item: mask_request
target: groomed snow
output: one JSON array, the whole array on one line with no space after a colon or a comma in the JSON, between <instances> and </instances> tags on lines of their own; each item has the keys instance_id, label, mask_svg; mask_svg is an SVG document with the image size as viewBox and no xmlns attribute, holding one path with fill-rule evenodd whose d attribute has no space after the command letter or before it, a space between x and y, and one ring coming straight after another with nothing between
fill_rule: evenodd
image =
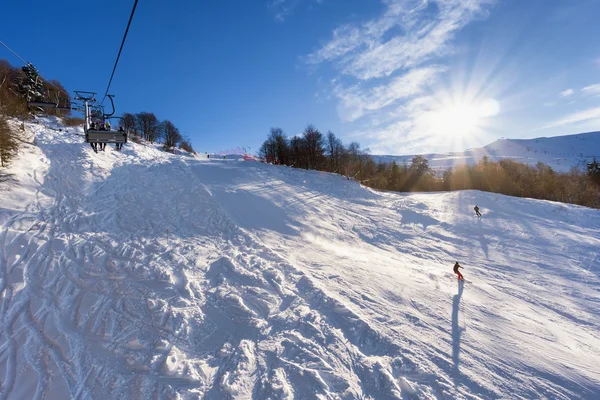
<instances>
[{"instance_id":1,"label":"groomed snow","mask_svg":"<svg viewBox=\"0 0 600 400\"><path fill-rule=\"evenodd\" d=\"M105 153L94 154L77 129L60 127L55 120L42 120L43 124L27 122L22 154L12 167L13 181L0 184L0 398L245 399L451 399L600 399L600 210L473 191L427 194L378 193L337 175L234 160L201 159L164 153L154 147L128 143L120 153L108 146ZM462 264L467 282L460 286L451 270L455 260ZM484 218L475 219L472 208L478 203Z\"/></svg>"}]
</instances>

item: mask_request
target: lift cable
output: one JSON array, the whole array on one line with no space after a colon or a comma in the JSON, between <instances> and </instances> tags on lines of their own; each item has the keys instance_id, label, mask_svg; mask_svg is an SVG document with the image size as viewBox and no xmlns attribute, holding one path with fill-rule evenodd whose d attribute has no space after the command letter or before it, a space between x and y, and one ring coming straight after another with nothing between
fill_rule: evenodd
<instances>
[{"instance_id":1,"label":"lift cable","mask_svg":"<svg viewBox=\"0 0 600 400\"><path fill-rule=\"evenodd\" d=\"M34 65L24 59L20 56L3 42L1 40L0 43L1 44L13 54L22 61L25 65L29 66L29 65L33 66ZM68 93L65 90L60 88L55 85L50 81L44 78L42 74L38 72L39 76L47 83L53 87L60 93L65 93L68 97Z\"/></svg>"},{"instance_id":2,"label":"lift cable","mask_svg":"<svg viewBox=\"0 0 600 400\"><path fill-rule=\"evenodd\" d=\"M100 104L102 105L105 99L106 98L112 82L123 47L134 15L138 1L139 0L135 0L131 14L127 25L121 45L115 62L109 82L104 96Z\"/></svg>"},{"instance_id":3,"label":"lift cable","mask_svg":"<svg viewBox=\"0 0 600 400\"><path fill-rule=\"evenodd\" d=\"M22 61L27 65L31 64L25 60L21 57L14 51L3 42L1 40L0 43L1 44L5 47L18 58Z\"/></svg>"}]
</instances>

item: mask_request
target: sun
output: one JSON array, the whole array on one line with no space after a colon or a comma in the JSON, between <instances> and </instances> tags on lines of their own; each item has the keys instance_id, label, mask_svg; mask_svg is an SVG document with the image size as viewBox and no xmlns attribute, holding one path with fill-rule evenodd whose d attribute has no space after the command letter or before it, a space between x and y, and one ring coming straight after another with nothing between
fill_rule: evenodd
<instances>
[{"instance_id":1,"label":"sun","mask_svg":"<svg viewBox=\"0 0 600 400\"><path fill-rule=\"evenodd\" d=\"M451 135L455 139L460 138L464 138L475 135L485 130L490 118L496 116L500 110L500 105L498 101L492 98L488 98L481 101L472 101L446 102L442 103L438 109L433 111L429 116L432 128L434 134L441 136Z\"/></svg>"}]
</instances>

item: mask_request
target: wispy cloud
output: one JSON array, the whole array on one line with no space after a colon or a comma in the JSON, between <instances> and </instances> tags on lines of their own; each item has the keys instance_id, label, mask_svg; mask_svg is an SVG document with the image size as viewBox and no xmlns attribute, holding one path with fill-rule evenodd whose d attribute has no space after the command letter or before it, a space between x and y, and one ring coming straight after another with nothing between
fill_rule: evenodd
<instances>
[{"instance_id":1,"label":"wispy cloud","mask_svg":"<svg viewBox=\"0 0 600 400\"><path fill-rule=\"evenodd\" d=\"M492 0L383 0L387 8L382 15L359 26L345 25L334 30L332 39L319 50L309 55L307 61L313 64L329 61L337 62L344 73L363 80L388 76L400 69L414 67L429 59L449 51L448 42L453 38L455 33L472 20L485 14L485 5L490 4ZM396 30L402 32L386 40L387 35ZM436 15L430 16L432 5L438 9Z\"/></svg>"},{"instance_id":2,"label":"wispy cloud","mask_svg":"<svg viewBox=\"0 0 600 400\"><path fill-rule=\"evenodd\" d=\"M600 84L594 84L585 87L581 90L586 94L592 95L596 95L600 96Z\"/></svg>"},{"instance_id":3,"label":"wispy cloud","mask_svg":"<svg viewBox=\"0 0 600 400\"><path fill-rule=\"evenodd\" d=\"M545 128L551 128L568 125L572 125L597 119L600 119L600 107L596 107L573 113L561 118L546 126Z\"/></svg>"},{"instance_id":4,"label":"wispy cloud","mask_svg":"<svg viewBox=\"0 0 600 400\"><path fill-rule=\"evenodd\" d=\"M424 92L444 69L439 66L430 66L422 68L416 68L404 74L391 79L387 83L373 87L364 88L359 85L347 87L339 86L335 92L340 101L338 108L342 120L347 121L353 121L361 117L371 111L376 111L393 104L398 100L411 98Z\"/></svg>"},{"instance_id":5,"label":"wispy cloud","mask_svg":"<svg viewBox=\"0 0 600 400\"><path fill-rule=\"evenodd\" d=\"M377 131L368 136L376 142L398 137L398 132L403 132L407 140L417 137L422 126L423 115L430 111L432 88L447 69L440 63L440 57L453 52L452 41L457 33L473 20L486 17L493 0L382 0L384 8L379 16L363 23L342 25L335 29L330 40L304 59L310 65L332 63L341 74L336 80L335 93L339 100L338 111L343 121L355 121L366 116L370 116L369 126L377 125ZM414 107L420 104L427 103L427 107ZM385 109L385 116L380 115Z\"/></svg>"},{"instance_id":6,"label":"wispy cloud","mask_svg":"<svg viewBox=\"0 0 600 400\"><path fill-rule=\"evenodd\" d=\"M569 88L559 93L560 97L566 98L567 97L571 96L576 92L573 89Z\"/></svg>"},{"instance_id":7,"label":"wispy cloud","mask_svg":"<svg viewBox=\"0 0 600 400\"><path fill-rule=\"evenodd\" d=\"M324 0L270 0L268 6L273 12L276 20L282 22L291 15L296 7L302 2L309 2L317 4L321 4Z\"/></svg>"}]
</instances>

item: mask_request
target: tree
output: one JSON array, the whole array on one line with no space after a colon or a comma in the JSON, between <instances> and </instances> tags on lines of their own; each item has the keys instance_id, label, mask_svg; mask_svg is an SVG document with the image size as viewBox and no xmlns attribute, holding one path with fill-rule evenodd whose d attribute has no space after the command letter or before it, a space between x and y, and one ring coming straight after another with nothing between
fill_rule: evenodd
<instances>
[{"instance_id":1,"label":"tree","mask_svg":"<svg viewBox=\"0 0 600 400\"><path fill-rule=\"evenodd\" d=\"M600 185L600 163L594 158L592 162L587 164L587 175L591 180L593 182L598 185Z\"/></svg>"},{"instance_id":2,"label":"tree","mask_svg":"<svg viewBox=\"0 0 600 400\"><path fill-rule=\"evenodd\" d=\"M276 163L276 155L275 144L270 135L264 143L260 146L258 153L259 157L263 159L268 163Z\"/></svg>"},{"instance_id":3,"label":"tree","mask_svg":"<svg viewBox=\"0 0 600 400\"><path fill-rule=\"evenodd\" d=\"M176 128L172 122L168 120L166 120L161 123L161 127L162 135L165 141L165 146L168 150L176 146L182 139L181 135L178 128Z\"/></svg>"},{"instance_id":4,"label":"tree","mask_svg":"<svg viewBox=\"0 0 600 400\"><path fill-rule=\"evenodd\" d=\"M428 162L428 160L424 157L420 155L418 155L414 157L413 156L410 168L413 172L414 171L420 175L426 174L433 175L433 170L429 167Z\"/></svg>"},{"instance_id":5,"label":"tree","mask_svg":"<svg viewBox=\"0 0 600 400\"><path fill-rule=\"evenodd\" d=\"M408 178L403 186L403 190L411 191L414 190L430 190L433 185L433 178L434 172L429 166L426 158L420 155L419 155L412 158L410 167L408 168L409 173Z\"/></svg>"},{"instance_id":6,"label":"tree","mask_svg":"<svg viewBox=\"0 0 600 400\"><path fill-rule=\"evenodd\" d=\"M139 130L142 134L144 138L152 143L157 139L159 132L159 122L157 118L153 113L145 112L141 112L136 115L136 124Z\"/></svg>"},{"instance_id":7,"label":"tree","mask_svg":"<svg viewBox=\"0 0 600 400\"><path fill-rule=\"evenodd\" d=\"M290 165L290 149L288 140L281 128L271 128L270 133L266 141L261 146L259 150L259 157L264 158L266 162L270 163L286 165Z\"/></svg>"},{"instance_id":8,"label":"tree","mask_svg":"<svg viewBox=\"0 0 600 400\"><path fill-rule=\"evenodd\" d=\"M295 136L290 139L290 165L299 168L308 169L307 159L306 142L301 136Z\"/></svg>"},{"instance_id":9,"label":"tree","mask_svg":"<svg viewBox=\"0 0 600 400\"><path fill-rule=\"evenodd\" d=\"M182 139L179 145L179 148L191 153L195 153L195 152L191 143L191 140L187 137L186 137Z\"/></svg>"},{"instance_id":10,"label":"tree","mask_svg":"<svg viewBox=\"0 0 600 400\"><path fill-rule=\"evenodd\" d=\"M270 139L273 144L274 148L275 157L278 164L285 165L289 165L289 145L288 140L281 128L271 128L271 135Z\"/></svg>"},{"instance_id":11,"label":"tree","mask_svg":"<svg viewBox=\"0 0 600 400\"><path fill-rule=\"evenodd\" d=\"M393 160L391 167L389 175L387 184L387 188L390 190L398 190L400 186L400 182L401 176L400 169L396 162L394 161Z\"/></svg>"},{"instance_id":12,"label":"tree","mask_svg":"<svg viewBox=\"0 0 600 400\"><path fill-rule=\"evenodd\" d=\"M342 164L341 169L344 173L346 175L362 181L366 178L365 169L367 161L370 157L368 153L368 149L364 150L364 151L360 149L360 144L356 142L351 142L342 154Z\"/></svg>"},{"instance_id":13,"label":"tree","mask_svg":"<svg viewBox=\"0 0 600 400\"><path fill-rule=\"evenodd\" d=\"M17 117L25 117L27 114L27 109L25 100L15 89L22 74L22 71L12 66L5 60L0 60L0 113L8 116Z\"/></svg>"},{"instance_id":14,"label":"tree","mask_svg":"<svg viewBox=\"0 0 600 400\"><path fill-rule=\"evenodd\" d=\"M34 101L43 101L44 91L44 85L43 80L36 68L32 64L28 64L22 67L22 72L17 87L20 94L25 98L27 102Z\"/></svg>"},{"instance_id":15,"label":"tree","mask_svg":"<svg viewBox=\"0 0 600 400\"><path fill-rule=\"evenodd\" d=\"M137 129L136 123L136 119L134 115L129 113L124 113L121 121L123 129L127 132L131 132L137 135L138 134Z\"/></svg>"},{"instance_id":16,"label":"tree","mask_svg":"<svg viewBox=\"0 0 600 400\"><path fill-rule=\"evenodd\" d=\"M324 140L323 136L319 130L312 125L308 125L303 134L304 139L306 147L306 155L307 169L319 169L323 166L324 156Z\"/></svg>"},{"instance_id":17,"label":"tree","mask_svg":"<svg viewBox=\"0 0 600 400\"><path fill-rule=\"evenodd\" d=\"M329 168L330 172L338 172L341 165L344 148L341 140L337 138L333 132L328 131L327 138L327 149L326 153L328 158Z\"/></svg>"}]
</instances>

